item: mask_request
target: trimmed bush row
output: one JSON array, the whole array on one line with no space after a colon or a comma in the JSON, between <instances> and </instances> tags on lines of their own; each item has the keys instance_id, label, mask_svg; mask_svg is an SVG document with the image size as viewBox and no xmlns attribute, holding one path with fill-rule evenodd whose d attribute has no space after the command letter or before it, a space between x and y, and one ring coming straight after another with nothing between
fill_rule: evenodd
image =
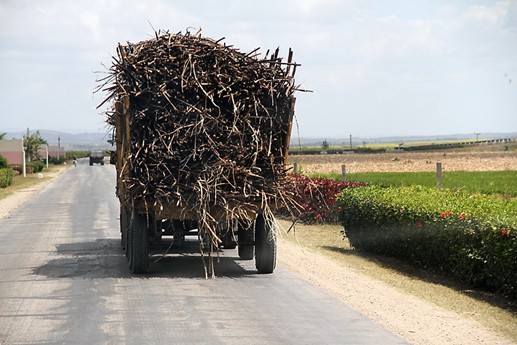
<instances>
[{"instance_id":1,"label":"trimmed bush row","mask_svg":"<svg viewBox=\"0 0 517 345\"><path fill-rule=\"evenodd\" d=\"M39 173L40 172L45 168L45 163L41 161L31 161L33 162L28 162L27 161L25 170L27 174ZM23 167L20 165L12 165L11 168L21 174L23 174Z\"/></svg>"},{"instance_id":2,"label":"trimmed bush row","mask_svg":"<svg viewBox=\"0 0 517 345\"><path fill-rule=\"evenodd\" d=\"M32 170L32 173L37 173L42 172L45 166L45 163L41 161L33 161L31 162L27 162L26 165L28 171Z\"/></svg>"},{"instance_id":3,"label":"trimmed bush row","mask_svg":"<svg viewBox=\"0 0 517 345\"><path fill-rule=\"evenodd\" d=\"M11 185L13 180L14 172L11 168L4 168L0 169L0 188L5 188Z\"/></svg>"},{"instance_id":4,"label":"trimmed bush row","mask_svg":"<svg viewBox=\"0 0 517 345\"><path fill-rule=\"evenodd\" d=\"M0 169L7 168L9 167L8 163L6 159L6 158L1 155L0 156Z\"/></svg>"},{"instance_id":5,"label":"trimmed bush row","mask_svg":"<svg viewBox=\"0 0 517 345\"><path fill-rule=\"evenodd\" d=\"M399 258L426 267L449 272L461 279L481 288L502 293L517 299L517 200L508 200L498 197L471 194L418 186L409 187L387 188L373 186L368 188L343 189L338 198L337 203L340 220L344 226L344 234L356 249Z\"/></svg>"},{"instance_id":6,"label":"trimmed bush row","mask_svg":"<svg viewBox=\"0 0 517 345\"><path fill-rule=\"evenodd\" d=\"M367 186L367 183L361 182L351 182L337 181L325 178L312 178L304 175L294 174L288 174L287 179L286 189L293 195L294 199L301 207L299 219L306 223L338 223L338 217L335 205L336 201L336 197L344 188L350 188ZM277 214L285 216L290 215L286 210L279 210Z\"/></svg>"},{"instance_id":7,"label":"trimmed bush row","mask_svg":"<svg viewBox=\"0 0 517 345\"><path fill-rule=\"evenodd\" d=\"M58 157L53 157L49 159L49 163L53 164L54 165L58 165L63 164L66 160L67 159L63 157L57 158Z\"/></svg>"}]
</instances>

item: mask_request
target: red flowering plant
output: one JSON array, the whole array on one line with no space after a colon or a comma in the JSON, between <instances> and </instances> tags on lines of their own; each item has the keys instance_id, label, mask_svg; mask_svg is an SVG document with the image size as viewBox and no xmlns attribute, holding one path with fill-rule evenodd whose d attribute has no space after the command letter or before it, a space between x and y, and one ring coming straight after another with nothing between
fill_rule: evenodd
<instances>
[{"instance_id":1,"label":"red flowering plant","mask_svg":"<svg viewBox=\"0 0 517 345\"><path fill-rule=\"evenodd\" d=\"M344 227L343 233L355 249L399 258L421 266L448 272L476 286L492 291L498 291L517 299L517 200L448 190L415 186L386 188L372 186L368 188L344 189L337 200L340 220Z\"/></svg>"},{"instance_id":2,"label":"red flowering plant","mask_svg":"<svg viewBox=\"0 0 517 345\"><path fill-rule=\"evenodd\" d=\"M297 210L287 210L284 208L277 210L277 215L288 216L294 213L302 221L306 223L337 223L339 210L336 206L336 198L343 189L368 186L368 184L361 182L355 182L337 181L326 178L312 178L304 175L296 174L289 174L284 188L291 194L293 199L299 206Z\"/></svg>"}]
</instances>

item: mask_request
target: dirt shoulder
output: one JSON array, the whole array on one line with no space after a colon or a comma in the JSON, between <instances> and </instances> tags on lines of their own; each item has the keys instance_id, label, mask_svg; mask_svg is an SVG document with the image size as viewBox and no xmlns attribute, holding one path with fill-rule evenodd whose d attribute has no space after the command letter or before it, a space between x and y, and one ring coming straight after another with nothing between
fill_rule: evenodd
<instances>
[{"instance_id":1,"label":"dirt shoulder","mask_svg":"<svg viewBox=\"0 0 517 345\"><path fill-rule=\"evenodd\" d=\"M505 311L432 281L421 280L414 276L405 274L353 253L342 240L341 249L334 245L324 246L306 246L307 238L307 231L333 232L337 239L340 230L338 226L320 226L318 230L311 226L297 225L297 239L292 233L280 235L278 263L295 272L308 281L320 287L368 317L412 343L419 344L517 344L517 338L510 339L503 336L514 333L517 326L517 318L510 312ZM288 229L291 223L279 221L282 228ZM502 329L495 327L499 322L507 323Z\"/></svg>"},{"instance_id":2,"label":"dirt shoulder","mask_svg":"<svg viewBox=\"0 0 517 345\"><path fill-rule=\"evenodd\" d=\"M8 217L12 212L14 210L25 202L30 199L33 194L42 189L51 182L54 178L63 172L68 166L61 166L49 172L44 171L41 175L41 179L39 179L27 186L22 187L24 188L15 189L11 194L4 198L0 198L0 219Z\"/></svg>"}]
</instances>

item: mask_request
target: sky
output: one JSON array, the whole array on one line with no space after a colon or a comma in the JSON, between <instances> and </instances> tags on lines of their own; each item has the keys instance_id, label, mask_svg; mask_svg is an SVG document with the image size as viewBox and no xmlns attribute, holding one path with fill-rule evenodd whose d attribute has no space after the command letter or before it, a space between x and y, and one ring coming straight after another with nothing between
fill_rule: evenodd
<instances>
[{"instance_id":1,"label":"sky","mask_svg":"<svg viewBox=\"0 0 517 345\"><path fill-rule=\"evenodd\" d=\"M314 92L297 92L295 136L332 138L431 135L470 133L517 132L517 0L492 1L484 0L283 0L191 0L187 1L145 0L0 0L0 133L24 130L48 129L74 133L107 131L102 113L107 107L96 108L106 95L93 92L111 64L118 43L142 41L151 38L156 30L167 30L171 33L202 30L203 36L218 39L225 37L225 42L246 53L260 47L261 52L279 47L281 56L287 57L288 49L293 48L295 61L301 65L296 72L296 83Z\"/></svg>"}]
</instances>

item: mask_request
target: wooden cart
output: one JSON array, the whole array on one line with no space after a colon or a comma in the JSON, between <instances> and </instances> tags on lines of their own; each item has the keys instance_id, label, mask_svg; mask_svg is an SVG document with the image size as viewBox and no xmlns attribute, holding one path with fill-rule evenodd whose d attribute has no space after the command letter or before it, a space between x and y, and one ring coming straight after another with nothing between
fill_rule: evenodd
<instances>
[{"instance_id":1,"label":"wooden cart","mask_svg":"<svg viewBox=\"0 0 517 345\"><path fill-rule=\"evenodd\" d=\"M131 116L129 100L127 95L115 103L115 130L116 152L115 161L117 173L117 195L120 201L120 220L121 242L129 262L130 270L134 273L145 273L149 267L149 247L150 241L159 241L164 236L172 236L172 244L180 248L186 235L196 230L198 224L197 213L188 205L179 205L172 203L153 208L154 200L135 200L126 189L124 181L128 179L130 172L126 163L126 159L129 155L131 134L130 121ZM255 258L256 267L259 273L271 273L275 270L277 248L275 223L271 216L266 214L261 210L260 205L250 205L246 213L246 219L221 222L221 224L235 224L230 228L224 225L218 229L218 236L222 241L219 248L232 249L237 247L239 258L246 260L251 260ZM289 129L282 141L285 143L284 154L286 160L289 145L292 119L294 112L295 99L293 96L290 108Z\"/></svg>"}]
</instances>

